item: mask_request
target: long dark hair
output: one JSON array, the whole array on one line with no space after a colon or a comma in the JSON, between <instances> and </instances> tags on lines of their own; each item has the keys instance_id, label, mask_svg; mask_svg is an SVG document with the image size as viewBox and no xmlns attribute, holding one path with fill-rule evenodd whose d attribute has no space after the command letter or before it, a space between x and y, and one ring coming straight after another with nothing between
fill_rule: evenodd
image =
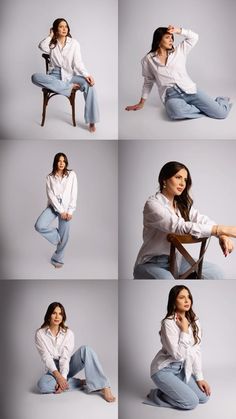
<instances>
[{"instance_id":1,"label":"long dark hair","mask_svg":"<svg viewBox=\"0 0 236 419\"><path fill-rule=\"evenodd\" d=\"M200 343L201 340L198 334L199 332L199 328L196 323L197 317L192 308L193 304L193 298L189 288L183 285L177 285L173 287L172 287L169 293L168 300L167 309L167 313L161 323L163 324L165 319L173 319L175 315L176 307L176 300L180 292L184 289L189 293L189 297L191 301L191 305L190 309L186 312L186 317L191 327L192 327L194 340L195 344Z\"/></svg>"},{"instance_id":2,"label":"long dark hair","mask_svg":"<svg viewBox=\"0 0 236 419\"><path fill-rule=\"evenodd\" d=\"M59 307L61 310L62 317L62 321L59 327L66 331L68 328L65 324L66 318L66 314L65 310L63 306L60 302L52 302L48 307L46 313L44 317L44 321L40 328L44 328L49 326L50 324L51 316L56 308L57 307Z\"/></svg>"},{"instance_id":3,"label":"long dark hair","mask_svg":"<svg viewBox=\"0 0 236 419\"><path fill-rule=\"evenodd\" d=\"M63 171L63 176L68 176L69 174L68 164L68 159L66 155L62 152L59 152L54 156L52 172L50 174L51 176L55 176L58 169L58 163L61 156L64 158L65 166L64 170Z\"/></svg>"},{"instance_id":4,"label":"long dark hair","mask_svg":"<svg viewBox=\"0 0 236 419\"><path fill-rule=\"evenodd\" d=\"M156 52L159 47L159 45L163 37L166 33L169 33L167 27L160 27L156 29L153 34L153 37L151 49L149 52ZM174 36L172 33L172 38L174 42Z\"/></svg>"},{"instance_id":5,"label":"long dark hair","mask_svg":"<svg viewBox=\"0 0 236 419\"><path fill-rule=\"evenodd\" d=\"M63 18L57 18L53 23L52 28L53 32L53 36L50 42L49 47L52 49L56 47L57 43L58 32L58 28L59 24L63 21L66 23L68 30L67 36L71 38L72 37L70 33L70 28L68 22Z\"/></svg>"},{"instance_id":6,"label":"long dark hair","mask_svg":"<svg viewBox=\"0 0 236 419\"><path fill-rule=\"evenodd\" d=\"M187 177L186 186L182 193L174 198L176 204L181 214L185 221L189 221L189 213L193 203L193 201L189 194L189 191L192 185L192 181L190 173L187 167L183 164L179 162L174 161L170 161L163 166L159 174L158 181L159 181L160 191L163 192L164 186L164 181L170 178L176 174L176 173L182 169L185 169L187 172Z\"/></svg>"}]
</instances>

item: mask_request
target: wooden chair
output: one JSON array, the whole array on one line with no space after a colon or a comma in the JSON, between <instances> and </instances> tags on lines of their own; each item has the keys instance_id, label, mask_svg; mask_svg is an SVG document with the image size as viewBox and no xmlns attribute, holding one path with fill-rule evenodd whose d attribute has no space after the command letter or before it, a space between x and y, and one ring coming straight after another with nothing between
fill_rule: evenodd
<instances>
[{"instance_id":1,"label":"wooden chair","mask_svg":"<svg viewBox=\"0 0 236 419\"><path fill-rule=\"evenodd\" d=\"M203 260L206 249L207 238L201 238L197 239L189 235L185 235L167 234L167 240L171 243L170 252L170 271L175 279L202 279L202 272ZM176 257L176 248L184 258L190 265L189 269L182 274L180 276L177 269ZM194 260L182 244L194 244L196 243L201 243L198 260Z\"/></svg>"},{"instance_id":2,"label":"wooden chair","mask_svg":"<svg viewBox=\"0 0 236 419\"><path fill-rule=\"evenodd\" d=\"M45 121L46 113L46 109L49 101L52 97L58 95L58 93L56 93L49 89L45 88L42 89L43 95L43 108L41 125L43 128ZM77 89L72 89L71 95L68 98L70 102L72 109L72 122L74 127L76 126L75 115L75 101L76 93ZM44 53L42 55L43 59L44 57L46 69L46 73L48 73L50 60L50 56L48 54Z\"/></svg>"}]
</instances>

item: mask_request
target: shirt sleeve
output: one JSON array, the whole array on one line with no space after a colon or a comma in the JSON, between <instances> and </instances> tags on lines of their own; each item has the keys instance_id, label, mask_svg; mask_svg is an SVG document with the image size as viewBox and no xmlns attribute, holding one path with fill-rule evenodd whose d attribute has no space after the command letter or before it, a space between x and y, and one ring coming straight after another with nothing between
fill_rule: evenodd
<instances>
[{"instance_id":1,"label":"shirt sleeve","mask_svg":"<svg viewBox=\"0 0 236 419\"><path fill-rule=\"evenodd\" d=\"M49 36L47 37L40 42L38 46L40 50L42 50L44 52L49 54L50 52L49 43L50 45L51 37Z\"/></svg>"},{"instance_id":2,"label":"shirt sleeve","mask_svg":"<svg viewBox=\"0 0 236 419\"><path fill-rule=\"evenodd\" d=\"M89 76L89 74L84 64L82 59L80 46L78 42L79 41L74 40L74 47L73 66L73 70L77 73L81 74L82 76L87 77Z\"/></svg>"},{"instance_id":3,"label":"shirt sleeve","mask_svg":"<svg viewBox=\"0 0 236 419\"><path fill-rule=\"evenodd\" d=\"M65 210L64 207L59 202L53 191L51 186L50 175L48 175L46 179L46 191L49 203L51 204L55 211L59 212L61 214L66 211Z\"/></svg>"},{"instance_id":4,"label":"shirt sleeve","mask_svg":"<svg viewBox=\"0 0 236 419\"><path fill-rule=\"evenodd\" d=\"M168 233L175 233L180 235L189 234L197 238L206 237L210 237L211 235L212 227L215 223L205 216L201 216L198 211L193 209L192 212L190 211L190 221L185 221L183 217L179 216L172 211L166 206L159 202L151 201L147 201L144 208L144 226L158 229L163 232Z\"/></svg>"},{"instance_id":5,"label":"shirt sleeve","mask_svg":"<svg viewBox=\"0 0 236 419\"><path fill-rule=\"evenodd\" d=\"M70 172L70 176L72 176L71 193L70 202L68 208L68 213L72 215L76 208L77 196L77 188L78 190L77 181L77 177L75 172Z\"/></svg>"},{"instance_id":6,"label":"shirt sleeve","mask_svg":"<svg viewBox=\"0 0 236 419\"><path fill-rule=\"evenodd\" d=\"M71 330L67 330L67 332L65 336L65 341L64 339L63 347L59 361L59 366L61 375L66 379L69 371L69 366L70 360L74 347L74 335L72 331Z\"/></svg>"},{"instance_id":7,"label":"shirt sleeve","mask_svg":"<svg viewBox=\"0 0 236 419\"><path fill-rule=\"evenodd\" d=\"M183 29L182 27L181 34L186 38L181 42L180 47L186 55L190 52L193 47L197 44L199 38L198 34L188 29Z\"/></svg>"},{"instance_id":8,"label":"shirt sleeve","mask_svg":"<svg viewBox=\"0 0 236 419\"><path fill-rule=\"evenodd\" d=\"M50 353L46 346L46 345L41 336L40 330L37 330L35 336L35 341L36 347L38 351L42 361L47 369L48 370L52 373L53 372L56 370L57 370L57 368L53 359L53 357Z\"/></svg>"},{"instance_id":9,"label":"shirt sleeve","mask_svg":"<svg viewBox=\"0 0 236 419\"><path fill-rule=\"evenodd\" d=\"M193 346L193 348L195 351L193 364L192 366L193 374L198 382L198 380L202 380L204 379L202 370L202 366L201 347L201 342ZM202 337L201 328L199 323L197 320L197 324L199 328L199 334L200 340Z\"/></svg>"},{"instance_id":10,"label":"shirt sleeve","mask_svg":"<svg viewBox=\"0 0 236 419\"><path fill-rule=\"evenodd\" d=\"M162 340L164 348L168 353L173 358L177 361L184 361L187 357L187 355L191 347L191 337L189 333L182 332L175 323L175 320L166 319L163 324L161 330Z\"/></svg>"},{"instance_id":11,"label":"shirt sleeve","mask_svg":"<svg viewBox=\"0 0 236 419\"><path fill-rule=\"evenodd\" d=\"M144 78L141 97L145 99L147 99L152 89L155 82L155 78L151 71L150 70L148 59L148 57L146 56L142 59L141 64L142 62L142 75Z\"/></svg>"}]
</instances>

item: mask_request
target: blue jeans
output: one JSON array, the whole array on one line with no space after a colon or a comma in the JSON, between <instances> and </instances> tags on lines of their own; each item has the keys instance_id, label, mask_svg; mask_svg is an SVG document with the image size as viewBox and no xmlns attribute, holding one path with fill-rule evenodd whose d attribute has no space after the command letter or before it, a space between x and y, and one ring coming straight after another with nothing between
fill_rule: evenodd
<instances>
[{"instance_id":1,"label":"blue jeans","mask_svg":"<svg viewBox=\"0 0 236 419\"><path fill-rule=\"evenodd\" d=\"M60 67L57 67L49 74L36 73L32 75L32 82L36 85L42 88L46 88L51 90L56 93L61 94L68 97L70 96L73 84L80 84L80 91L83 92L85 101L84 118L86 123L95 123L99 121L99 111L97 99L96 92L95 88L89 85L85 78L77 75L72 77L70 81L61 81L61 71Z\"/></svg>"},{"instance_id":2,"label":"blue jeans","mask_svg":"<svg viewBox=\"0 0 236 419\"><path fill-rule=\"evenodd\" d=\"M151 390L148 397L151 402L147 401L144 403L167 407L171 407L184 410L190 410L195 408L200 403L206 403L209 398L198 386L194 377L192 375L187 383L186 383L184 370L182 362L173 362L166 367L160 370L156 373L152 375L152 379L157 387L157 389Z\"/></svg>"},{"instance_id":3,"label":"blue jeans","mask_svg":"<svg viewBox=\"0 0 236 419\"><path fill-rule=\"evenodd\" d=\"M55 262L60 264L64 264L64 251L68 241L69 235L70 221L64 220L60 217L59 213L54 210L50 205L42 213L37 220L35 224L35 228L37 232L38 232L51 243L57 247L54 253L51 258L51 263ZM51 226L51 223L58 217L58 228Z\"/></svg>"},{"instance_id":4,"label":"blue jeans","mask_svg":"<svg viewBox=\"0 0 236 419\"><path fill-rule=\"evenodd\" d=\"M220 119L226 118L232 106L229 102L229 98L223 97L217 97L215 100L205 94L203 91L199 90L194 94L187 94L181 89L177 86L167 89L166 93L165 104L166 111L171 120L186 119L190 119L202 117L203 115L207 116L211 118Z\"/></svg>"},{"instance_id":5,"label":"blue jeans","mask_svg":"<svg viewBox=\"0 0 236 419\"><path fill-rule=\"evenodd\" d=\"M161 255L159 256L155 256L147 262L142 264L136 265L134 269L134 279L164 279L171 280L175 279L169 270L169 255ZM203 262L202 275L203 279L224 279L223 273L218 265L205 261ZM190 266L186 260L182 259L179 271L180 274L186 272Z\"/></svg>"},{"instance_id":6,"label":"blue jeans","mask_svg":"<svg viewBox=\"0 0 236 419\"><path fill-rule=\"evenodd\" d=\"M73 378L77 373L84 369L85 373L86 384L85 388L88 393L94 391L99 390L105 387L110 387L109 379L104 375L102 367L96 353L88 346L82 346L71 356L69 367L69 371L67 379L69 386L69 390L78 389L81 385L80 379ZM54 393L57 382L52 373L48 372L42 376L38 382L38 387L41 393ZM59 361L55 361L56 367L59 368Z\"/></svg>"}]
</instances>

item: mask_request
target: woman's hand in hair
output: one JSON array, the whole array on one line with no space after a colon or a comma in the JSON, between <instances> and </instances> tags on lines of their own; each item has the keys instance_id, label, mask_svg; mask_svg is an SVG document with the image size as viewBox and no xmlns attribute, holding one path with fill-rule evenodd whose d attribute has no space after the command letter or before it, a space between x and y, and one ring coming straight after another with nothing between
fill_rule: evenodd
<instances>
[{"instance_id":1,"label":"woman's hand in hair","mask_svg":"<svg viewBox=\"0 0 236 419\"><path fill-rule=\"evenodd\" d=\"M234 244L232 240L227 236L223 235L222 234L219 238L219 243L223 253L226 258L231 252L232 252L234 248Z\"/></svg>"},{"instance_id":2,"label":"woman's hand in hair","mask_svg":"<svg viewBox=\"0 0 236 419\"><path fill-rule=\"evenodd\" d=\"M210 396L211 392L211 390L209 384L204 380L199 380L198 379L197 384L202 391L208 396Z\"/></svg>"},{"instance_id":3,"label":"woman's hand in hair","mask_svg":"<svg viewBox=\"0 0 236 419\"><path fill-rule=\"evenodd\" d=\"M181 330L182 331L186 333L188 333L189 322L188 321L186 317L185 316L178 313L176 313L175 318L175 320L177 325Z\"/></svg>"},{"instance_id":4,"label":"woman's hand in hair","mask_svg":"<svg viewBox=\"0 0 236 419\"><path fill-rule=\"evenodd\" d=\"M95 83L94 78L92 76L88 76L87 78L86 76L86 79L90 86L93 86Z\"/></svg>"},{"instance_id":5,"label":"woman's hand in hair","mask_svg":"<svg viewBox=\"0 0 236 419\"><path fill-rule=\"evenodd\" d=\"M168 28L168 32L172 34L176 33L177 34L181 34L181 28L175 27L173 25L169 25Z\"/></svg>"},{"instance_id":6,"label":"woman's hand in hair","mask_svg":"<svg viewBox=\"0 0 236 419\"><path fill-rule=\"evenodd\" d=\"M140 103L134 104L136 105L131 105L126 107L125 110L130 111L135 111L140 110L144 107L145 101L145 99L141 98L139 102Z\"/></svg>"}]
</instances>

